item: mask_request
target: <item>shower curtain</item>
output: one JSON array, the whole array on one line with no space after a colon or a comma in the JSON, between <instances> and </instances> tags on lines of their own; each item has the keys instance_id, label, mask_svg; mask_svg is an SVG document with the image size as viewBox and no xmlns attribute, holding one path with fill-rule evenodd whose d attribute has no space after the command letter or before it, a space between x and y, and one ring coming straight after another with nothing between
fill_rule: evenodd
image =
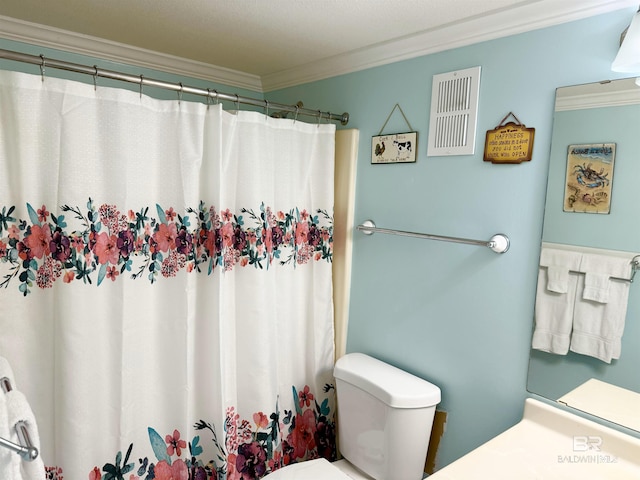
<instances>
[{"instance_id":1,"label":"shower curtain","mask_svg":"<svg viewBox=\"0 0 640 480\"><path fill-rule=\"evenodd\" d=\"M133 92L13 72L0 73L0 352L13 366L16 388L26 394L36 416L47 479L256 479L287 464L317 457L335 458L332 295L331 287L334 126L271 118L256 112L225 112L220 105L158 100Z\"/></svg>"}]
</instances>

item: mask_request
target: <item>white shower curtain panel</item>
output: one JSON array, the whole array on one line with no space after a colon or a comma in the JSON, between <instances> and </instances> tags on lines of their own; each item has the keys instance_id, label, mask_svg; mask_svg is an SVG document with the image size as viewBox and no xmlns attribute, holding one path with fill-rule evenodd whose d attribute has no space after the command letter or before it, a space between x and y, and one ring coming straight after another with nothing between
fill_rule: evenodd
<instances>
[{"instance_id":1,"label":"white shower curtain panel","mask_svg":"<svg viewBox=\"0 0 640 480\"><path fill-rule=\"evenodd\" d=\"M47 479L256 479L287 464L314 457L334 458L333 332L331 290L334 126L273 119L256 112L224 112L221 106L179 101L159 101L134 92L12 72L0 72L0 354L12 364L17 389L25 393L36 416Z\"/></svg>"}]
</instances>

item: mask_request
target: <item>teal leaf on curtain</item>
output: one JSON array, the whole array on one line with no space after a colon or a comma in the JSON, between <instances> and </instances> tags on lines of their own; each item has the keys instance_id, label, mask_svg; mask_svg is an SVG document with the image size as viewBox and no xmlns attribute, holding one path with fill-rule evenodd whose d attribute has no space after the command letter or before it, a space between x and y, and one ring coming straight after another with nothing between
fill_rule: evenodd
<instances>
[{"instance_id":1,"label":"teal leaf on curtain","mask_svg":"<svg viewBox=\"0 0 640 480\"><path fill-rule=\"evenodd\" d=\"M167 453L167 446L163 438L152 428L148 426L148 432L151 446L158 461L166 461L170 466L171 462L171 457Z\"/></svg>"}]
</instances>

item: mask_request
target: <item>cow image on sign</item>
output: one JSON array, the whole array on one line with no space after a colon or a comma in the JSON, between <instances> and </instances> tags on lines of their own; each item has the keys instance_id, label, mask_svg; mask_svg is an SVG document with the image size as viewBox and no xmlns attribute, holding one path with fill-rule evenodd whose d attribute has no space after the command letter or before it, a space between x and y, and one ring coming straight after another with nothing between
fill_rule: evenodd
<instances>
[{"instance_id":1,"label":"cow image on sign","mask_svg":"<svg viewBox=\"0 0 640 480\"><path fill-rule=\"evenodd\" d=\"M535 129L533 128L528 128L517 119L514 114L510 112L500 123L495 129L487 131L484 152L484 161L488 161L494 163L518 164L524 161L530 161L532 157ZM513 122L504 123L509 116L513 116L517 123Z\"/></svg>"}]
</instances>

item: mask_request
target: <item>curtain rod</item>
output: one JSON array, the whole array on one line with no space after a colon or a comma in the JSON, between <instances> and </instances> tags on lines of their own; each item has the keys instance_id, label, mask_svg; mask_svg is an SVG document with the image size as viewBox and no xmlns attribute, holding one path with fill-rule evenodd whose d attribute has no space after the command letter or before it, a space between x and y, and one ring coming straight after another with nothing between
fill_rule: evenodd
<instances>
[{"instance_id":1,"label":"curtain rod","mask_svg":"<svg viewBox=\"0 0 640 480\"><path fill-rule=\"evenodd\" d=\"M45 68L52 68L91 75L95 78L99 77L139 84L141 89L144 85L176 91L180 96L184 93L208 97L217 101L228 101L262 107L266 109L272 108L301 115L339 121L343 126L349 122L349 113L337 114L304 108L294 105L281 104L239 95L219 92L217 90L186 86L181 83L174 83L148 78L141 75L137 76L120 72L84 65L49 58L42 55L38 56L4 49L0 49L0 58L15 61L32 64L40 66L43 76Z\"/></svg>"}]
</instances>

